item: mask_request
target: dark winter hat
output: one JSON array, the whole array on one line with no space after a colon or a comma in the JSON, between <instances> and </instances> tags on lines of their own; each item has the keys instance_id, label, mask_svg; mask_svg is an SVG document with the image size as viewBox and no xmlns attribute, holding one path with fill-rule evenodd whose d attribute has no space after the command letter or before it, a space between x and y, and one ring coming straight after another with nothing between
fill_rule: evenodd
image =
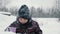
<instances>
[{"instance_id":1,"label":"dark winter hat","mask_svg":"<svg viewBox=\"0 0 60 34\"><path fill-rule=\"evenodd\" d=\"M19 18L23 18L30 19L31 17L29 13L29 9L26 5L22 5L18 12L18 14Z\"/></svg>"}]
</instances>

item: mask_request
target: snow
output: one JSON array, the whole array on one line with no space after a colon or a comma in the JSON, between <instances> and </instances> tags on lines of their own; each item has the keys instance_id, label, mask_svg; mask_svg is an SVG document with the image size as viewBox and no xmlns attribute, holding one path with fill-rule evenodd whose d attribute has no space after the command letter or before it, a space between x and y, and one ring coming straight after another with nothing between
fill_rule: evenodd
<instances>
[{"instance_id":1,"label":"snow","mask_svg":"<svg viewBox=\"0 0 60 34\"><path fill-rule=\"evenodd\" d=\"M60 21L59 23L58 18L34 18L35 21L37 21L40 27L43 32L43 34L60 34Z\"/></svg>"},{"instance_id":2,"label":"snow","mask_svg":"<svg viewBox=\"0 0 60 34\"><path fill-rule=\"evenodd\" d=\"M4 32L4 28L5 30L12 22L16 20L15 18L17 17L11 15L11 16L4 15L0 14L0 34L9 34L7 33L11 34L9 33L13 34L15 33L9 32Z\"/></svg>"},{"instance_id":3,"label":"snow","mask_svg":"<svg viewBox=\"0 0 60 34\"><path fill-rule=\"evenodd\" d=\"M10 32L0 32L0 34L14 34L16 33Z\"/></svg>"},{"instance_id":4,"label":"snow","mask_svg":"<svg viewBox=\"0 0 60 34\"><path fill-rule=\"evenodd\" d=\"M60 34L60 21L58 21L58 18L31 18L36 21L37 21L40 27L43 32L43 34ZM8 16L0 14L0 34L16 34L12 32L5 32L4 29L6 29L12 22L16 20L16 17L14 16Z\"/></svg>"},{"instance_id":5,"label":"snow","mask_svg":"<svg viewBox=\"0 0 60 34\"><path fill-rule=\"evenodd\" d=\"M4 12L0 11L0 14L12 14L9 12Z\"/></svg>"}]
</instances>

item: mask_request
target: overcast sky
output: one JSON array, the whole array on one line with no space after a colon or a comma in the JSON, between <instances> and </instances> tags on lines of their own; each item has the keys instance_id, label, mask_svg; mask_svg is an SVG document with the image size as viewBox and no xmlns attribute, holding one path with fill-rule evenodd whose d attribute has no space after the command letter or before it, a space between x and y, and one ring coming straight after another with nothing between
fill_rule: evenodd
<instances>
[{"instance_id":1,"label":"overcast sky","mask_svg":"<svg viewBox=\"0 0 60 34\"><path fill-rule=\"evenodd\" d=\"M50 8L54 6L55 6L55 0L12 0L9 4L5 5L9 8L12 7L19 7L24 4L28 5L28 7L30 7L34 6L35 8L40 7L41 9L41 7L45 9L46 8Z\"/></svg>"}]
</instances>

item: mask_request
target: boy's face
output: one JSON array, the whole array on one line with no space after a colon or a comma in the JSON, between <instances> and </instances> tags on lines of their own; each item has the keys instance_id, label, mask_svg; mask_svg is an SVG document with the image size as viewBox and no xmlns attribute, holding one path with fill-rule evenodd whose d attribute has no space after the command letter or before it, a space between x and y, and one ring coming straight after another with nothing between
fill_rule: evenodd
<instances>
[{"instance_id":1,"label":"boy's face","mask_svg":"<svg viewBox=\"0 0 60 34\"><path fill-rule=\"evenodd\" d=\"M20 21L23 25L24 24L28 22L28 19L23 18L19 18L19 23Z\"/></svg>"}]
</instances>

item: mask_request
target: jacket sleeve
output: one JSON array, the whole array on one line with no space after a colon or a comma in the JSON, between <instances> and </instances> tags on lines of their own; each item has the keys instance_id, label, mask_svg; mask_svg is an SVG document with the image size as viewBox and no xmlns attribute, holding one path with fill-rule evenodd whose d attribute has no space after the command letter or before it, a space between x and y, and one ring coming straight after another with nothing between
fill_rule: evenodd
<instances>
[{"instance_id":1,"label":"jacket sleeve","mask_svg":"<svg viewBox=\"0 0 60 34\"><path fill-rule=\"evenodd\" d=\"M3 31L10 31L9 27L8 27Z\"/></svg>"},{"instance_id":2,"label":"jacket sleeve","mask_svg":"<svg viewBox=\"0 0 60 34\"><path fill-rule=\"evenodd\" d=\"M38 34L42 34L42 31L39 26L37 22L36 21L37 28L36 26L35 33Z\"/></svg>"},{"instance_id":3,"label":"jacket sleeve","mask_svg":"<svg viewBox=\"0 0 60 34\"><path fill-rule=\"evenodd\" d=\"M16 27L12 27L15 26L14 22L3 31L14 32L16 32Z\"/></svg>"},{"instance_id":4,"label":"jacket sleeve","mask_svg":"<svg viewBox=\"0 0 60 34\"><path fill-rule=\"evenodd\" d=\"M8 27L4 30L10 32L14 32L15 33L16 32L16 28L14 27Z\"/></svg>"}]
</instances>

